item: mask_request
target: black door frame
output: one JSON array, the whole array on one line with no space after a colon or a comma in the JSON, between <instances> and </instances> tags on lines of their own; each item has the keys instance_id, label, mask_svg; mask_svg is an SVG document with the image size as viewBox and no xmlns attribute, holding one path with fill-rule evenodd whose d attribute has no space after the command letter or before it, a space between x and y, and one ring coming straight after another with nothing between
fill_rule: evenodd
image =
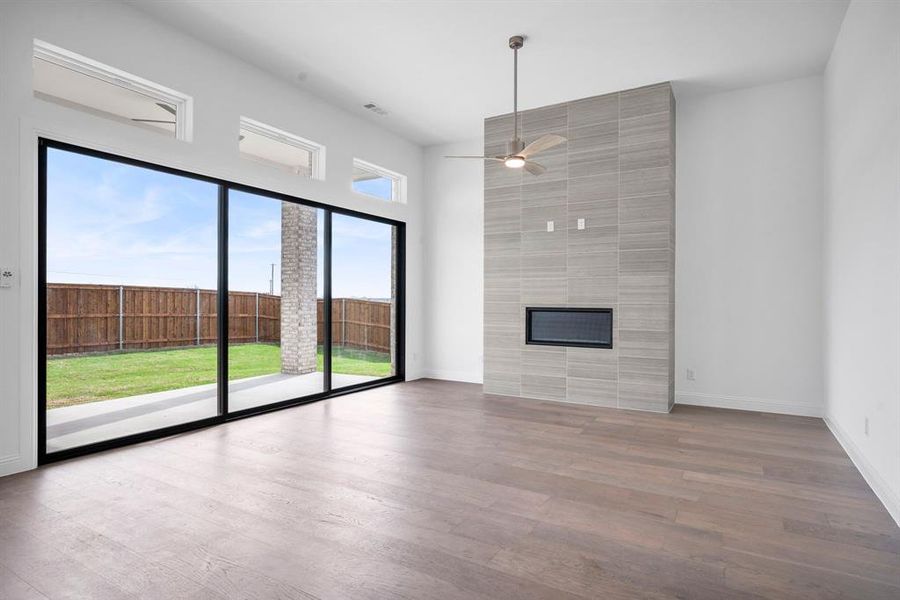
<instances>
[{"instance_id":1,"label":"black door frame","mask_svg":"<svg viewBox=\"0 0 900 600\"><path fill-rule=\"evenodd\" d=\"M37 283L38 321L37 326L38 464L45 464L87 454L161 438L255 415L405 381L405 222L399 221L213 177L207 176L55 140L40 136L38 140L38 270ZM211 183L218 187L218 197L217 356L217 412L216 416L49 453L46 447L46 413L47 255L47 150L52 148ZM231 190L239 191L323 210L324 216L323 282L324 286L324 383L323 392L230 413L228 406L228 199ZM331 385L332 355L332 281L332 214L345 215L394 226L396 234L396 247L393 259L396 263L395 298L395 375L334 390Z\"/></svg>"}]
</instances>

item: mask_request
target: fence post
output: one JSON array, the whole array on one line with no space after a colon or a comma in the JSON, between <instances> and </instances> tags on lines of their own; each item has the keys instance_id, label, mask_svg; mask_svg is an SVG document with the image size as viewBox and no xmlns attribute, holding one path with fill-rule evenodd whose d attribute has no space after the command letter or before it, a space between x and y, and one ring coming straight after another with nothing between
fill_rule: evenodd
<instances>
[{"instance_id":1,"label":"fence post","mask_svg":"<svg viewBox=\"0 0 900 600\"><path fill-rule=\"evenodd\" d=\"M201 342L201 335L200 331L201 323L201 311L200 288L196 286L196 345L199 346Z\"/></svg>"},{"instance_id":2,"label":"fence post","mask_svg":"<svg viewBox=\"0 0 900 600\"><path fill-rule=\"evenodd\" d=\"M341 321L342 325L341 334L341 346L346 346L346 297L341 299L342 306Z\"/></svg>"},{"instance_id":3,"label":"fence post","mask_svg":"<svg viewBox=\"0 0 900 600\"><path fill-rule=\"evenodd\" d=\"M118 328L119 350L124 350L124 287L120 285L119 287L118 302L119 307L118 314Z\"/></svg>"},{"instance_id":4,"label":"fence post","mask_svg":"<svg viewBox=\"0 0 900 600\"><path fill-rule=\"evenodd\" d=\"M255 339L256 343L259 343L259 295L258 291L255 295Z\"/></svg>"},{"instance_id":5,"label":"fence post","mask_svg":"<svg viewBox=\"0 0 900 600\"><path fill-rule=\"evenodd\" d=\"M364 350L368 350L368 327L369 329L371 306L367 303L364 308L365 310L365 315L363 329L364 327Z\"/></svg>"}]
</instances>

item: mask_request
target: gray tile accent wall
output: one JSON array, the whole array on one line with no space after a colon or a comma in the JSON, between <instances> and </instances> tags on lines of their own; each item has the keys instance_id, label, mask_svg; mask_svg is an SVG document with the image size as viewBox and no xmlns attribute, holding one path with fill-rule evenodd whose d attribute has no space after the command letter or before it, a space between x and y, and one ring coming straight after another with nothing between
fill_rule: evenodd
<instances>
[{"instance_id":1,"label":"gray tile accent wall","mask_svg":"<svg viewBox=\"0 0 900 600\"><path fill-rule=\"evenodd\" d=\"M675 145L674 100L669 83L655 85L521 112L522 135L526 144L549 132L565 135L568 142L535 158L548 169L538 178L495 162L485 165L485 231L484 390L489 393L663 412L670 410L674 400L674 291ZM611 307L614 312L613 349L547 347L525 345L524 316L526 306ZM512 114L485 120L485 155L502 155L512 134ZM577 230L577 219L586 219L586 229ZM554 221L554 232L547 232L547 221Z\"/></svg>"}]
</instances>

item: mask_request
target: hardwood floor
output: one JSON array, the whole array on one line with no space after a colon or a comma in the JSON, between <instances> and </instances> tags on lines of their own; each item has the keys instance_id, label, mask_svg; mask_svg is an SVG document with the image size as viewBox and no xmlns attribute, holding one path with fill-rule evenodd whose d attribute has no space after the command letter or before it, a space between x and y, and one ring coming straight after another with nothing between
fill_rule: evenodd
<instances>
[{"instance_id":1,"label":"hardwood floor","mask_svg":"<svg viewBox=\"0 0 900 600\"><path fill-rule=\"evenodd\" d=\"M900 598L900 532L820 419L677 406L665 415L483 395L479 385L420 380L276 412L156 442L68 461L0 480L0 598L105 598L534 599L601 598L605 599Z\"/></svg>"}]
</instances>

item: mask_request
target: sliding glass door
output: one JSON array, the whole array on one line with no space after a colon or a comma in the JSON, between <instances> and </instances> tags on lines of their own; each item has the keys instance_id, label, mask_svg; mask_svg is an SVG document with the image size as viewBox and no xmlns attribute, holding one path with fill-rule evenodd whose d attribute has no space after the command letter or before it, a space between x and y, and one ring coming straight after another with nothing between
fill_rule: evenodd
<instances>
[{"instance_id":1,"label":"sliding glass door","mask_svg":"<svg viewBox=\"0 0 900 600\"><path fill-rule=\"evenodd\" d=\"M257 412L402 379L403 267L402 224L56 142L41 140L39 166L40 263L39 314L39 457L42 462L161 436Z\"/></svg>"},{"instance_id":2,"label":"sliding glass door","mask_svg":"<svg viewBox=\"0 0 900 600\"><path fill-rule=\"evenodd\" d=\"M396 270L395 255L396 235L394 226L346 215L334 215L332 223L332 387L336 389L356 385L391 376L396 373L395 333L396 313Z\"/></svg>"},{"instance_id":3,"label":"sliding glass door","mask_svg":"<svg viewBox=\"0 0 900 600\"><path fill-rule=\"evenodd\" d=\"M324 363L318 342L319 330L323 321L324 286L323 275L325 210L250 193L236 191L229 194L228 276L229 288L228 406L231 412L274 404L297 398L319 394L325 391Z\"/></svg>"},{"instance_id":4,"label":"sliding glass door","mask_svg":"<svg viewBox=\"0 0 900 600\"><path fill-rule=\"evenodd\" d=\"M46 451L54 452L217 416L217 254L218 188L214 184L50 147L47 151L44 186L46 223L45 270L45 365Z\"/></svg>"}]
</instances>

